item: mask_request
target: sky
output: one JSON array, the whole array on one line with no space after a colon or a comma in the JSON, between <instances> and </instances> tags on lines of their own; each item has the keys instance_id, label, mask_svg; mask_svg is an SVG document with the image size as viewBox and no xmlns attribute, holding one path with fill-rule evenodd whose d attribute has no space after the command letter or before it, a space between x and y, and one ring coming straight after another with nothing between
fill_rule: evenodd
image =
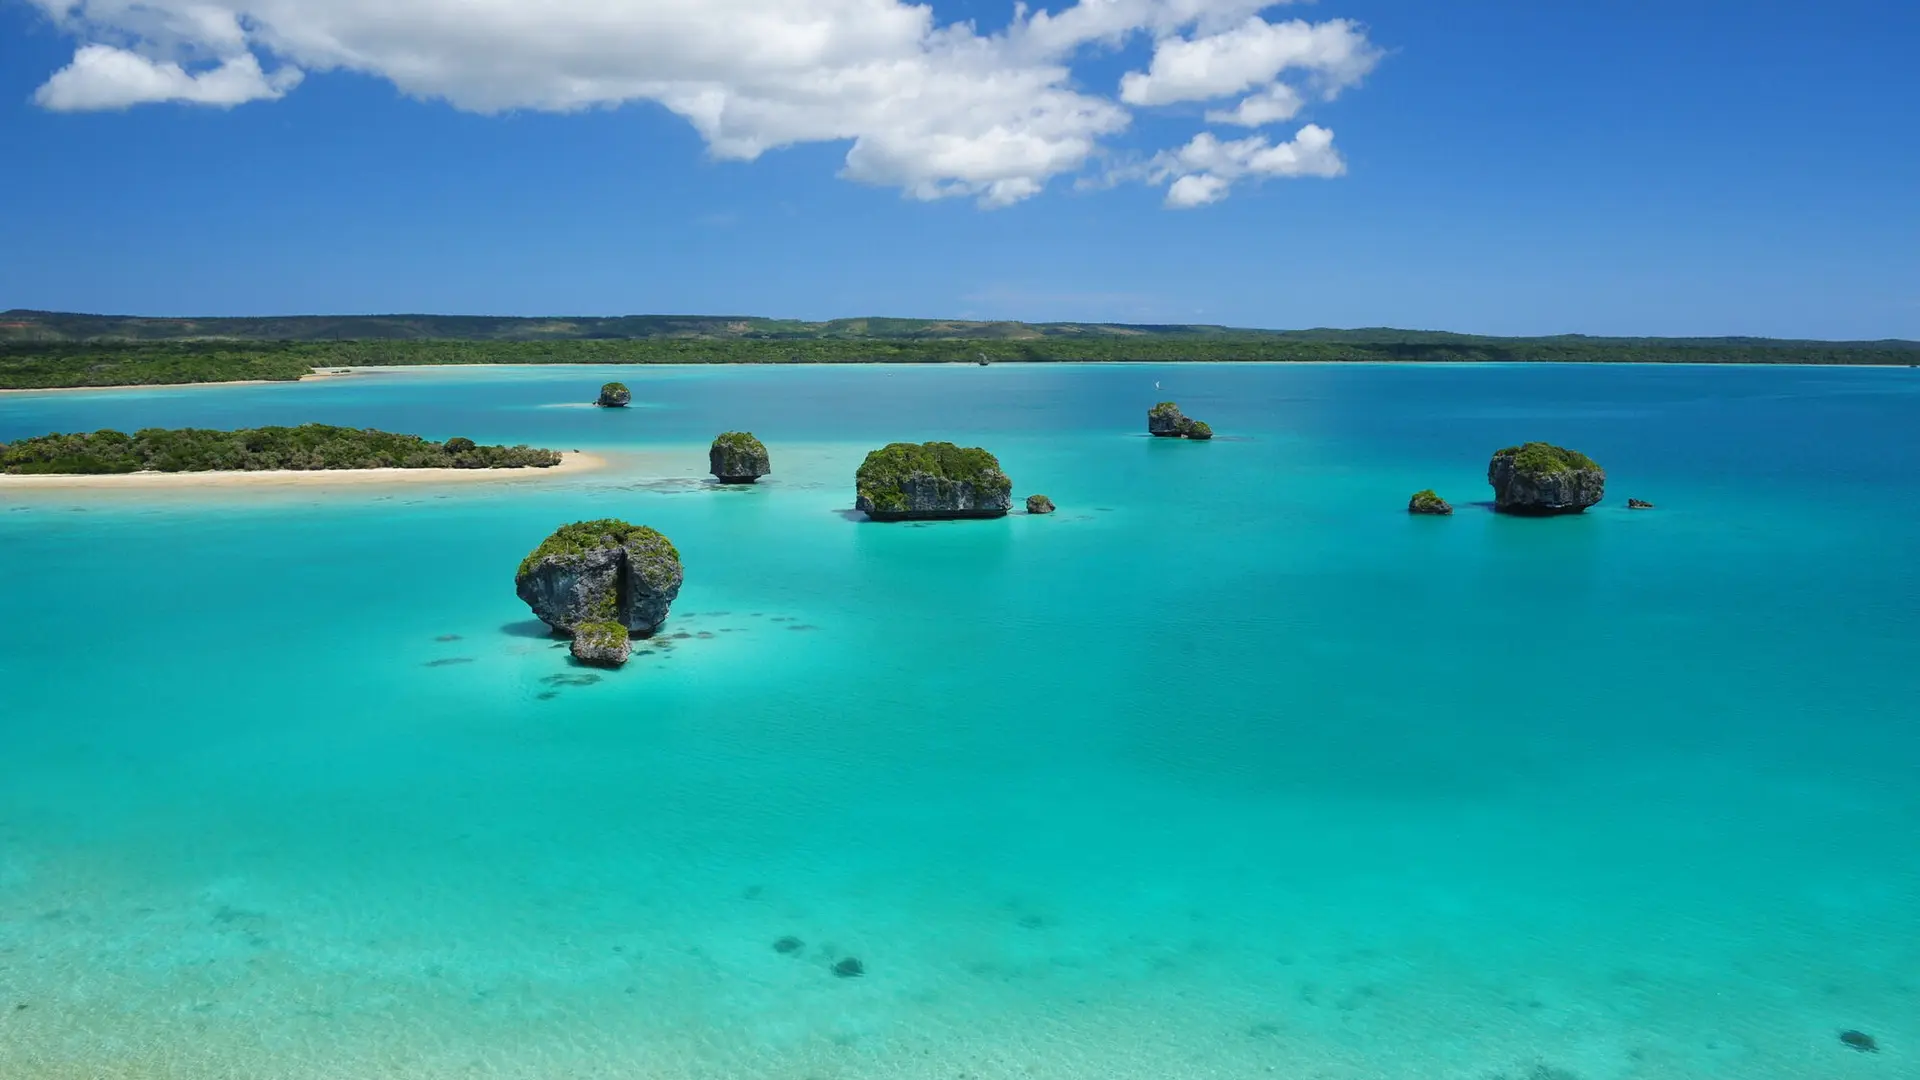
<instances>
[{"instance_id":1,"label":"sky","mask_svg":"<svg viewBox=\"0 0 1920 1080\"><path fill-rule=\"evenodd\" d=\"M1048 0L1044 3L874 0L0 0L0 308L196 316L316 313L735 314L814 319L869 316L1222 324L1272 328L1386 326L1499 334L1717 335L1920 340L1920 2L1651 0Z\"/></svg>"}]
</instances>

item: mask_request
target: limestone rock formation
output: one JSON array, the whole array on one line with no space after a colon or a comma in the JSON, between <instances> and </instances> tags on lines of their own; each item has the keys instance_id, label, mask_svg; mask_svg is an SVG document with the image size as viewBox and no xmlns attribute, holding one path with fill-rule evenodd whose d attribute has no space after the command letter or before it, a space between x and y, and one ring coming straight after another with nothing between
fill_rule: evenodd
<instances>
[{"instance_id":1,"label":"limestone rock formation","mask_svg":"<svg viewBox=\"0 0 1920 1080\"><path fill-rule=\"evenodd\" d=\"M1179 437L1184 433L1183 428L1187 421L1177 404L1169 401L1156 404L1148 411L1148 431L1153 436L1170 438Z\"/></svg>"},{"instance_id":2,"label":"limestone rock formation","mask_svg":"<svg viewBox=\"0 0 1920 1080\"><path fill-rule=\"evenodd\" d=\"M1036 494L1028 497L1026 501L1026 509L1029 514L1046 514L1053 513L1057 508L1050 498L1043 494Z\"/></svg>"},{"instance_id":3,"label":"limestone rock formation","mask_svg":"<svg viewBox=\"0 0 1920 1080\"><path fill-rule=\"evenodd\" d=\"M856 473L856 508L877 521L994 517L1004 516L1011 507L1011 482L992 453L980 448L961 448L950 442L929 442L924 444L894 443L869 453Z\"/></svg>"},{"instance_id":4,"label":"limestone rock formation","mask_svg":"<svg viewBox=\"0 0 1920 1080\"><path fill-rule=\"evenodd\" d=\"M626 627L615 621L606 620L582 623L575 628L573 640L570 647L573 657L583 663L599 666L616 667L624 664L629 658L631 650L630 635Z\"/></svg>"},{"instance_id":5,"label":"limestone rock formation","mask_svg":"<svg viewBox=\"0 0 1920 1080\"><path fill-rule=\"evenodd\" d=\"M1630 497L1627 501L1627 507L1630 509L1653 509L1655 505L1650 502Z\"/></svg>"},{"instance_id":6,"label":"limestone rock formation","mask_svg":"<svg viewBox=\"0 0 1920 1080\"><path fill-rule=\"evenodd\" d=\"M647 636L658 630L681 587L684 575L678 554L671 542L655 530L611 518L563 525L522 561L516 575L516 591L538 617L556 630L571 634L587 623L616 622L635 635Z\"/></svg>"},{"instance_id":7,"label":"limestone rock formation","mask_svg":"<svg viewBox=\"0 0 1920 1080\"><path fill-rule=\"evenodd\" d=\"M1207 440L1213 437L1212 429L1207 423L1185 416L1177 405L1170 401L1156 404L1148 411L1148 431L1153 436L1167 438L1183 437L1195 440Z\"/></svg>"},{"instance_id":8,"label":"limestone rock formation","mask_svg":"<svg viewBox=\"0 0 1920 1080\"><path fill-rule=\"evenodd\" d=\"M746 432L726 432L715 439L709 452L710 472L723 484L749 484L770 473L770 459L767 449L755 436Z\"/></svg>"},{"instance_id":9,"label":"limestone rock formation","mask_svg":"<svg viewBox=\"0 0 1920 1080\"><path fill-rule=\"evenodd\" d=\"M630 390L625 384L618 382L610 382L603 385L595 404L602 407L624 407L630 404L631 398Z\"/></svg>"},{"instance_id":10,"label":"limestone rock formation","mask_svg":"<svg viewBox=\"0 0 1920 1080\"><path fill-rule=\"evenodd\" d=\"M1605 486L1605 470L1584 454L1542 442L1531 442L1497 451L1490 461L1488 477L1495 493L1495 510L1506 513L1533 516L1578 513L1602 500Z\"/></svg>"},{"instance_id":11,"label":"limestone rock formation","mask_svg":"<svg viewBox=\"0 0 1920 1080\"><path fill-rule=\"evenodd\" d=\"M1411 497L1408 507L1409 514L1452 515L1453 507L1430 488L1416 493Z\"/></svg>"}]
</instances>

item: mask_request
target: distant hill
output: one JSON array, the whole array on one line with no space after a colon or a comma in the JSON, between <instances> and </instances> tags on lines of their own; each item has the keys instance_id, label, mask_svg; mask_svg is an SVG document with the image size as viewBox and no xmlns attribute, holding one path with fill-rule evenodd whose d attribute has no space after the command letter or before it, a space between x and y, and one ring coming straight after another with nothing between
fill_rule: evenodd
<instances>
[{"instance_id":1,"label":"distant hill","mask_svg":"<svg viewBox=\"0 0 1920 1080\"><path fill-rule=\"evenodd\" d=\"M686 339L691 340L1036 340L1051 337L1217 336L1251 333L1210 325L1145 325L948 320L870 317L811 322L744 316L641 315L608 317L515 317L427 315L307 316L180 318L96 315L15 309L0 313L0 341L364 341L387 340L529 341Z\"/></svg>"},{"instance_id":2,"label":"distant hill","mask_svg":"<svg viewBox=\"0 0 1920 1080\"><path fill-rule=\"evenodd\" d=\"M988 322L867 317L820 322L725 316L659 316L522 318L412 315L243 318L147 318L15 310L0 313L0 389L298 379L318 368L474 364L707 364L1196 362L1643 363L1854 364L1920 366L1920 343L1791 341L1755 338L1600 338L1577 335L1513 338L1380 328L1271 331L1200 325Z\"/></svg>"},{"instance_id":3,"label":"distant hill","mask_svg":"<svg viewBox=\"0 0 1920 1080\"><path fill-rule=\"evenodd\" d=\"M1524 338L1387 328L1270 330L1199 324L1042 323L866 317L814 322L733 315L672 315L513 317L403 314L185 318L99 315L17 309L0 312L0 342L202 341L217 342L467 341L472 342L611 341L1024 341L1157 338L1181 340L1290 341L1363 346L1478 349L1545 343L1594 348L1815 349L1823 350L1920 350L1920 341L1826 341L1737 337L1676 338L1564 335Z\"/></svg>"}]
</instances>

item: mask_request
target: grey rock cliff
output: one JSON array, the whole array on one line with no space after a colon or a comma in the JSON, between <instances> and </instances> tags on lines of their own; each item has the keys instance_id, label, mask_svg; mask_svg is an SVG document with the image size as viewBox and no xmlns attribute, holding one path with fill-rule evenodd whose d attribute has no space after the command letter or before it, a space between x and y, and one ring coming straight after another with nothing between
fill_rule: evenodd
<instances>
[{"instance_id":1,"label":"grey rock cliff","mask_svg":"<svg viewBox=\"0 0 1920 1080\"><path fill-rule=\"evenodd\" d=\"M664 536L651 529L612 520L576 523L561 528L524 560L516 576L516 592L542 621L562 632L572 633L582 624L611 620L642 636L653 633L664 622L685 578L676 549Z\"/></svg>"},{"instance_id":2,"label":"grey rock cliff","mask_svg":"<svg viewBox=\"0 0 1920 1080\"><path fill-rule=\"evenodd\" d=\"M1497 451L1489 463L1488 479L1495 492L1495 510L1518 515L1550 515L1578 513L1600 502L1604 495L1605 470L1583 454L1539 441Z\"/></svg>"}]
</instances>

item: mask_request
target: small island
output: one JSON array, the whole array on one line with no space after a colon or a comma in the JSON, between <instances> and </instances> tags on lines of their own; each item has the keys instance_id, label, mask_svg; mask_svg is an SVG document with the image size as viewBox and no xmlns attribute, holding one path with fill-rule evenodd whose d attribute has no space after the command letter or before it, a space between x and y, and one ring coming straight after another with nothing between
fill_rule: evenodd
<instances>
[{"instance_id":1,"label":"small island","mask_svg":"<svg viewBox=\"0 0 1920 1080\"><path fill-rule=\"evenodd\" d=\"M620 382L608 382L602 386L595 404L600 407L627 407L631 401L631 392L625 384Z\"/></svg>"},{"instance_id":2,"label":"small island","mask_svg":"<svg viewBox=\"0 0 1920 1080\"><path fill-rule=\"evenodd\" d=\"M435 443L417 436L316 424L294 427L267 427L227 431L207 429L143 429L131 435L106 428L92 433L52 434L0 445L0 473L23 475L93 475L142 473L375 470L380 469L500 469L549 468L562 463L557 451L523 446L480 445L462 436Z\"/></svg>"},{"instance_id":3,"label":"small island","mask_svg":"<svg viewBox=\"0 0 1920 1080\"><path fill-rule=\"evenodd\" d=\"M764 444L749 432L726 432L717 437L710 448L709 458L711 474L724 484L751 484L770 473L770 457Z\"/></svg>"},{"instance_id":4,"label":"small island","mask_svg":"<svg viewBox=\"0 0 1920 1080\"><path fill-rule=\"evenodd\" d=\"M1001 517L1011 508L1011 481L992 454L981 448L961 448L950 442L930 442L922 444L894 443L869 453L856 473L856 508L875 521L927 520Z\"/></svg>"},{"instance_id":5,"label":"small island","mask_svg":"<svg viewBox=\"0 0 1920 1080\"><path fill-rule=\"evenodd\" d=\"M516 592L538 618L555 631L573 637L573 654L583 662L616 665L627 660L629 635L650 636L663 624L685 578L680 558L673 544L656 530L614 519L570 523L551 534L519 564L515 578Z\"/></svg>"},{"instance_id":6,"label":"small island","mask_svg":"<svg viewBox=\"0 0 1920 1080\"><path fill-rule=\"evenodd\" d=\"M1628 498L1627 503L1627 509L1638 510L1651 509L1655 508L1653 503L1636 498Z\"/></svg>"},{"instance_id":7,"label":"small island","mask_svg":"<svg viewBox=\"0 0 1920 1080\"><path fill-rule=\"evenodd\" d=\"M1210 440L1214 432L1206 422L1186 417L1176 403L1168 401L1156 404L1148 411L1148 430L1150 435L1161 438L1186 438L1199 441Z\"/></svg>"},{"instance_id":8,"label":"small island","mask_svg":"<svg viewBox=\"0 0 1920 1080\"><path fill-rule=\"evenodd\" d=\"M1453 514L1453 507L1430 488L1416 493L1409 500L1408 510L1409 514L1445 516Z\"/></svg>"},{"instance_id":9,"label":"small island","mask_svg":"<svg viewBox=\"0 0 1920 1080\"><path fill-rule=\"evenodd\" d=\"M1055 512L1056 506L1048 496L1043 494L1037 494L1026 497L1026 509L1029 514L1040 515L1049 514Z\"/></svg>"},{"instance_id":10,"label":"small island","mask_svg":"<svg viewBox=\"0 0 1920 1080\"><path fill-rule=\"evenodd\" d=\"M1604 495L1605 471L1584 453L1541 442L1531 442L1497 451L1490 461L1488 479L1495 492L1495 508L1498 512L1526 516L1576 514L1601 501Z\"/></svg>"}]
</instances>

